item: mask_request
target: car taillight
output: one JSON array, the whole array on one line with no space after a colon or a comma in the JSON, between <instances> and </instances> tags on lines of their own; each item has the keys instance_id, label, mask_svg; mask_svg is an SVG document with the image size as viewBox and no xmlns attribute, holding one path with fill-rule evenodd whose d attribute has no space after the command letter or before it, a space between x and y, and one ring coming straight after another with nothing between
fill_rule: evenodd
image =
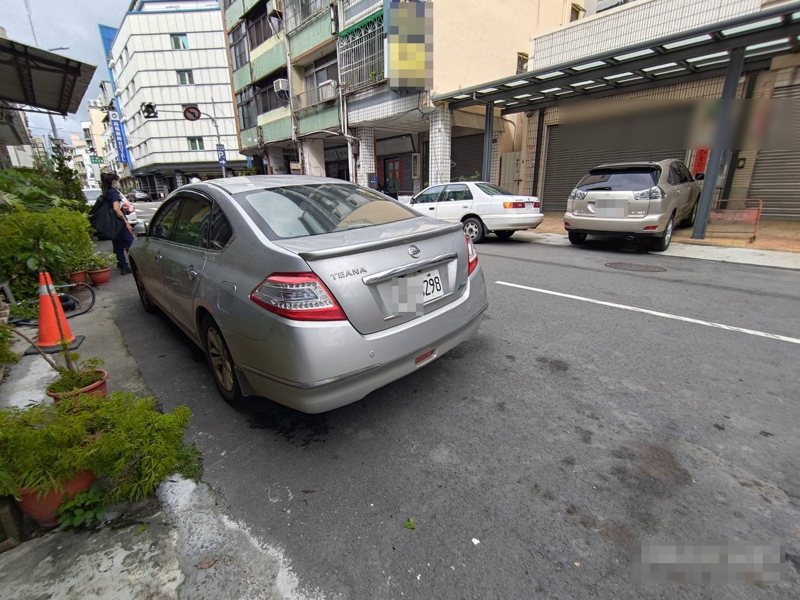
<instances>
[{"instance_id":1,"label":"car taillight","mask_svg":"<svg viewBox=\"0 0 800 600\"><path fill-rule=\"evenodd\" d=\"M516 202L503 202L503 207L506 209L524 209L525 207L525 202L518 202L514 201Z\"/></svg>"},{"instance_id":2,"label":"car taillight","mask_svg":"<svg viewBox=\"0 0 800 600\"><path fill-rule=\"evenodd\" d=\"M333 295L318 277L312 273L277 273L271 275L258 285L250 294L250 299L257 304L269 311L289 319L305 321L323 321L346 320L346 316Z\"/></svg>"},{"instance_id":3,"label":"car taillight","mask_svg":"<svg viewBox=\"0 0 800 600\"><path fill-rule=\"evenodd\" d=\"M468 275L471 275L473 271L474 271L478 264L478 256L474 244L471 239L465 236L466 241L467 245L468 256Z\"/></svg>"},{"instance_id":4,"label":"car taillight","mask_svg":"<svg viewBox=\"0 0 800 600\"><path fill-rule=\"evenodd\" d=\"M662 189L658 186L654 186L648 189L640 191L633 194L635 200L660 200L664 197L664 193Z\"/></svg>"},{"instance_id":5,"label":"car taillight","mask_svg":"<svg viewBox=\"0 0 800 600\"><path fill-rule=\"evenodd\" d=\"M586 197L587 193L583 191L576 188L574 189L573 189L569 196L568 200L582 200Z\"/></svg>"},{"instance_id":6,"label":"car taillight","mask_svg":"<svg viewBox=\"0 0 800 600\"><path fill-rule=\"evenodd\" d=\"M540 208L541 204L538 200L531 202L533 208Z\"/></svg>"}]
</instances>

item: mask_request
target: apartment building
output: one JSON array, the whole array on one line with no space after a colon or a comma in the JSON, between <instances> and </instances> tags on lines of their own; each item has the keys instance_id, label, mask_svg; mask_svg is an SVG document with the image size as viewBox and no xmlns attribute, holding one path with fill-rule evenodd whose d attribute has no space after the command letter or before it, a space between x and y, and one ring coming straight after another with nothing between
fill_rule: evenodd
<instances>
[{"instance_id":1,"label":"apartment building","mask_svg":"<svg viewBox=\"0 0 800 600\"><path fill-rule=\"evenodd\" d=\"M231 80L225 41L225 30L217 0L133 0L111 46L109 65L113 75L119 110L107 113L111 123L113 144L105 143L106 148L114 145L118 161L129 164L137 186L154 195L166 194L194 177L221 177L222 169L218 160L217 145L224 145L229 175L246 168L246 157L240 154L231 90ZM183 110L191 106L197 107L203 116L192 122L184 118ZM144 103L156 104L157 118L146 118L141 108ZM126 146L121 157L117 142L120 126L124 127Z\"/></svg>"},{"instance_id":2,"label":"apartment building","mask_svg":"<svg viewBox=\"0 0 800 600\"><path fill-rule=\"evenodd\" d=\"M429 86L393 86L388 76L386 54L388 28L382 0L342 0L333 3L320 0L223 0L233 74L241 148L247 154L262 157L265 170L270 173L300 172L343 178L382 189L396 196L411 195L426 185L454 178L474 178L480 173L484 150L481 138L485 110L471 109L452 113L431 103L431 92L457 90L487 78L496 78L512 69L525 69L531 29L550 28L583 16L582 4L558 0L502 0L502 10L493 10L488 20L485 3L432 2L432 75ZM494 152L513 147L514 121L504 122L498 114Z\"/></svg>"}]
</instances>

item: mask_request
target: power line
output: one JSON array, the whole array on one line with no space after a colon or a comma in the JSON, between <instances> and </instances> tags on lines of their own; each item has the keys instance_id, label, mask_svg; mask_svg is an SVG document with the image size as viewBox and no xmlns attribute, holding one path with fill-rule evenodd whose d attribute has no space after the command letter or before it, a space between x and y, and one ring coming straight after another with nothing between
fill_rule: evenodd
<instances>
[{"instance_id":1,"label":"power line","mask_svg":"<svg viewBox=\"0 0 800 600\"><path fill-rule=\"evenodd\" d=\"M28 18L35 43L38 48L39 44L36 34L33 22L31 10L29 0L24 0L26 8Z\"/></svg>"}]
</instances>

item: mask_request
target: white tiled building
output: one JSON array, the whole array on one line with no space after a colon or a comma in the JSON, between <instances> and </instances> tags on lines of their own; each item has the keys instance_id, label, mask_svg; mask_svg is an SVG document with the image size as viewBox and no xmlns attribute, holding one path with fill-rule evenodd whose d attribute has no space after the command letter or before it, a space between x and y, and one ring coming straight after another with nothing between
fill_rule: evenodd
<instances>
[{"instance_id":1,"label":"white tiled building","mask_svg":"<svg viewBox=\"0 0 800 600\"><path fill-rule=\"evenodd\" d=\"M140 187L152 193L167 193L193 176L221 177L221 168L217 159L217 132L210 117L214 117L219 128L220 142L226 147L228 167L237 170L245 167L245 157L240 154L231 91L231 82L222 17L217 0L134 0L119 29L111 51L110 66L113 71L121 108L121 118L125 125L131 169ZM204 115L200 120L192 122L185 120L182 113L187 105L196 105ZM145 120L140 106L148 101L157 104L158 118Z\"/></svg>"}]
</instances>

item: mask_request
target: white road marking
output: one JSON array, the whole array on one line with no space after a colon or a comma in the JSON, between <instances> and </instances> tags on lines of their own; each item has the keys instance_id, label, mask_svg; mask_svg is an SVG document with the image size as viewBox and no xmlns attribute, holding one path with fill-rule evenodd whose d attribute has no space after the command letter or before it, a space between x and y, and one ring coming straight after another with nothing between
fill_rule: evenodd
<instances>
[{"instance_id":1,"label":"white road marking","mask_svg":"<svg viewBox=\"0 0 800 600\"><path fill-rule=\"evenodd\" d=\"M560 292L500 281L496 281L495 284L526 290L590 303L644 314L716 328L796 344L800 344L800 339L796 338L747 329L704 320L667 313L621 304L594 299Z\"/></svg>"}]
</instances>

